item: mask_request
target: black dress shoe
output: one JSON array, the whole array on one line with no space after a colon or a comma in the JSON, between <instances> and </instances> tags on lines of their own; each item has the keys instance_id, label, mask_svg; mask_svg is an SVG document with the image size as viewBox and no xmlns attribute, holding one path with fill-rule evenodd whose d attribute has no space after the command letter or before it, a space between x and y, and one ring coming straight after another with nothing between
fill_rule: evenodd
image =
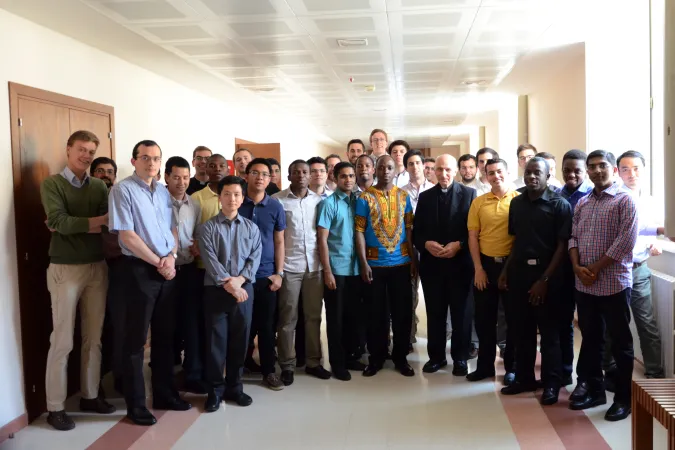
<instances>
[{"instance_id":1,"label":"black dress shoe","mask_svg":"<svg viewBox=\"0 0 675 450\"><path fill-rule=\"evenodd\" d=\"M116 412L116 407L105 401L105 399L100 396L94 399L90 399L80 398L80 410L84 412L93 412L101 414L110 414Z\"/></svg>"},{"instance_id":2,"label":"black dress shoe","mask_svg":"<svg viewBox=\"0 0 675 450\"><path fill-rule=\"evenodd\" d=\"M351 375L349 371L345 369L333 369L332 374L336 379L343 381L347 381L351 380Z\"/></svg>"},{"instance_id":3,"label":"black dress shoe","mask_svg":"<svg viewBox=\"0 0 675 450\"><path fill-rule=\"evenodd\" d=\"M614 402L605 415L605 420L610 421L619 421L624 419L631 414L631 405L620 402Z\"/></svg>"},{"instance_id":4,"label":"black dress shoe","mask_svg":"<svg viewBox=\"0 0 675 450\"><path fill-rule=\"evenodd\" d=\"M585 398L589 391L589 387L587 382L583 381L577 384L571 395L570 393L569 400L571 402L576 402L581 400Z\"/></svg>"},{"instance_id":5,"label":"black dress shoe","mask_svg":"<svg viewBox=\"0 0 675 450\"><path fill-rule=\"evenodd\" d=\"M361 371L365 370L366 367L367 366L358 360L351 360L353 361L349 361L346 363L346 367L348 370Z\"/></svg>"},{"instance_id":6,"label":"black dress shoe","mask_svg":"<svg viewBox=\"0 0 675 450\"><path fill-rule=\"evenodd\" d=\"M173 397L161 399L159 398L153 399L153 409L160 410L187 411L193 406L188 402L177 396Z\"/></svg>"},{"instance_id":7,"label":"black dress shoe","mask_svg":"<svg viewBox=\"0 0 675 450\"><path fill-rule=\"evenodd\" d=\"M559 389L550 387L544 389L544 391L540 400L540 404L545 406L552 405L558 402Z\"/></svg>"},{"instance_id":8,"label":"black dress shoe","mask_svg":"<svg viewBox=\"0 0 675 450\"><path fill-rule=\"evenodd\" d=\"M395 369L404 376L408 377L412 377L416 374L415 373L411 366L406 362L405 363L397 364L395 365Z\"/></svg>"},{"instance_id":9,"label":"black dress shoe","mask_svg":"<svg viewBox=\"0 0 675 450\"><path fill-rule=\"evenodd\" d=\"M281 380L285 386L289 386L293 384L294 380L294 372L290 370L282 370L280 377Z\"/></svg>"},{"instance_id":10,"label":"black dress shoe","mask_svg":"<svg viewBox=\"0 0 675 450\"><path fill-rule=\"evenodd\" d=\"M127 411L127 418L135 424L143 426L149 426L154 425L157 421L154 415L145 407L137 407Z\"/></svg>"},{"instance_id":11,"label":"black dress shoe","mask_svg":"<svg viewBox=\"0 0 675 450\"><path fill-rule=\"evenodd\" d=\"M504 375L503 382L504 386L510 386L515 380L515 373L513 372L508 372Z\"/></svg>"},{"instance_id":12,"label":"black dress shoe","mask_svg":"<svg viewBox=\"0 0 675 450\"><path fill-rule=\"evenodd\" d=\"M369 364L364 370L362 374L365 377L371 377L375 375L382 369L382 365L373 365Z\"/></svg>"},{"instance_id":13,"label":"black dress shoe","mask_svg":"<svg viewBox=\"0 0 675 450\"><path fill-rule=\"evenodd\" d=\"M471 382L475 382L483 380L488 378L492 378L495 377L495 372L490 372L478 370L468 374L466 377L467 380Z\"/></svg>"},{"instance_id":14,"label":"black dress shoe","mask_svg":"<svg viewBox=\"0 0 675 450\"><path fill-rule=\"evenodd\" d=\"M217 411L220 407L220 403L222 402L222 398L214 392L210 392L205 403L204 407L204 411L208 413Z\"/></svg>"},{"instance_id":15,"label":"black dress shoe","mask_svg":"<svg viewBox=\"0 0 675 450\"><path fill-rule=\"evenodd\" d=\"M515 395L520 394L526 392L534 392L538 389L536 383L523 383L516 381L501 389L501 394L506 395Z\"/></svg>"},{"instance_id":16,"label":"black dress shoe","mask_svg":"<svg viewBox=\"0 0 675 450\"><path fill-rule=\"evenodd\" d=\"M323 366L319 365L315 367L306 367L305 370L306 373L315 377L323 380L327 380L331 378L332 374L328 371L327 371Z\"/></svg>"},{"instance_id":17,"label":"black dress shoe","mask_svg":"<svg viewBox=\"0 0 675 450\"><path fill-rule=\"evenodd\" d=\"M596 406L603 405L607 402L604 390L602 393L594 393L588 392L585 397L577 401L571 401L569 404L569 409L574 410L583 410L591 408Z\"/></svg>"},{"instance_id":18,"label":"black dress shoe","mask_svg":"<svg viewBox=\"0 0 675 450\"><path fill-rule=\"evenodd\" d=\"M422 369L424 373L434 373L436 372L442 368L447 366L448 362L445 359L441 361L436 361L430 360L426 363L425 364Z\"/></svg>"},{"instance_id":19,"label":"black dress shoe","mask_svg":"<svg viewBox=\"0 0 675 450\"><path fill-rule=\"evenodd\" d=\"M73 420L68 416L64 409L60 411L53 411L48 413L47 423L57 430L62 431L67 431L71 430L75 428L75 424Z\"/></svg>"},{"instance_id":20,"label":"black dress shoe","mask_svg":"<svg viewBox=\"0 0 675 450\"><path fill-rule=\"evenodd\" d=\"M244 407L248 406L252 404L252 398L248 395L242 392L239 392L234 394L228 394L226 393L223 397L224 400L233 402L240 406Z\"/></svg>"},{"instance_id":21,"label":"black dress shoe","mask_svg":"<svg viewBox=\"0 0 675 450\"><path fill-rule=\"evenodd\" d=\"M468 373L468 369L466 361L458 360L460 361L453 361L453 367L452 374L455 376L466 376Z\"/></svg>"}]
</instances>

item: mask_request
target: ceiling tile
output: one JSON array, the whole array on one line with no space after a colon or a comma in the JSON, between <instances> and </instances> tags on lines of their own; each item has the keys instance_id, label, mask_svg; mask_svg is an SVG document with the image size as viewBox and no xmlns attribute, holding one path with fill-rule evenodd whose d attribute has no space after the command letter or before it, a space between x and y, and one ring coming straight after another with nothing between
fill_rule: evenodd
<instances>
[{"instance_id":1,"label":"ceiling tile","mask_svg":"<svg viewBox=\"0 0 675 450\"><path fill-rule=\"evenodd\" d=\"M361 65L346 65L336 66L335 68L340 70L345 73L349 75L375 74L385 73L386 71L384 67L380 64L365 64Z\"/></svg>"},{"instance_id":2,"label":"ceiling tile","mask_svg":"<svg viewBox=\"0 0 675 450\"><path fill-rule=\"evenodd\" d=\"M239 15L262 15L275 14L277 12L269 1L265 0L259 0L255 1L249 0L201 0L214 14L222 16Z\"/></svg>"},{"instance_id":3,"label":"ceiling tile","mask_svg":"<svg viewBox=\"0 0 675 450\"><path fill-rule=\"evenodd\" d=\"M367 11L371 9L369 0L341 0L333 2L326 0L302 0L308 12L321 12L326 13L330 12L353 11Z\"/></svg>"},{"instance_id":4,"label":"ceiling tile","mask_svg":"<svg viewBox=\"0 0 675 450\"><path fill-rule=\"evenodd\" d=\"M213 38L209 34L200 27L196 25L180 25L178 26L145 27L144 30L164 41L179 40L196 39Z\"/></svg>"},{"instance_id":5,"label":"ceiling tile","mask_svg":"<svg viewBox=\"0 0 675 450\"><path fill-rule=\"evenodd\" d=\"M259 57L268 63L267 64L272 66L291 65L296 65L315 64L316 61L313 55L309 54L285 54L282 53L278 54L272 54Z\"/></svg>"},{"instance_id":6,"label":"ceiling tile","mask_svg":"<svg viewBox=\"0 0 675 450\"><path fill-rule=\"evenodd\" d=\"M227 69L217 70L216 72L220 73L228 77L233 79L244 78L267 77L275 75L273 71L265 68L238 68L234 69Z\"/></svg>"},{"instance_id":7,"label":"ceiling tile","mask_svg":"<svg viewBox=\"0 0 675 450\"><path fill-rule=\"evenodd\" d=\"M476 0L401 0L401 5L407 8L426 7L430 7L434 6L439 7L446 7L467 6L476 4Z\"/></svg>"},{"instance_id":8,"label":"ceiling tile","mask_svg":"<svg viewBox=\"0 0 675 450\"><path fill-rule=\"evenodd\" d=\"M423 34L403 34L403 45L407 47L415 46L430 47L434 47L441 46L446 47L455 43L457 35L450 33L427 33Z\"/></svg>"},{"instance_id":9,"label":"ceiling tile","mask_svg":"<svg viewBox=\"0 0 675 450\"><path fill-rule=\"evenodd\" d=\"M182 19L186 16L166 2L148 1L131 1L122 3L112 2L106 2L101 4L106 8L116 13L129 20L157 20Z\"/></svg>"},{"instance_id":10,"label":"ceiling tile","mask_svg":"<svg viewBox=\"0 0 675 450\"><path fill-rule=\"evenodd\" d=\"M418 28L439 28L444 29L456 27L460 24L462 16L462 12L448 12L444 13L434 12L433 13L417 14L403 14L403 29L408 30Z\"/></svg>"},{"instance_id":11,"label":"ceiling tile","mask_svg":"<svg viewBox=\"0 0 675 450\"><path fill-rule=\"evenodd\" d=\"M249 22L245 23L241 22L228 24L239 36L244 37L269 36L294 34L293 32L286 22L282 21L268 21L264 22Z\"/></svg>"},{"instance_id":12,"label":"ceiling tile","mask_svg":"<svg viewBox=\"0 0 675 450\"><path fill-rule=\"evenodd\" d=\"M300 39L260 39L258 40L247 40L244 42L251 45L259 52L263 53L287 51L306 51L307 49L304 44Z\"/></svg>"},{"instance_id":13,"label":"ceiling tile","mask_svg":"<svg viewBox=\"0 0 675 450\"><path fill-rule=\"evenodd\" d=\"M224 58L206 59L199 60L201 63L211 67L218 68L233 68L250 67L251 65L248 61L243 58L229 57Z\"/></svg>"},{"instance_id":14,"label":"ceiling tile","mask_svg":"<svg viewBox=\"0 0 675 450\"><path fill-rule=\"evenodd\" d=\"M379 62L381 59L381 52L377 51L359 51L357 52L338 52L334 53L335 57L340 64L347 64L370 63Z\"/></svg>"},{"instance_id":15,"label":"ceiling tile","mask_svg":"<svg viewBox=\"0 0 675 450\"><path fill-rule=\"evenodd\" d=\"M318 29L323 33L346 32L371 31L375 31L375 23L371 17L353 17L351 18L327 18L315 19L314 21Z\"/></svg>"},{"instance_id":16,"label":"ceiling tile","mask_svg":"<svg viewBox=\"0 0 675 450\"><path fill-rule=\"evenodd\" d=\"M327 38L326 41L328 47L334 50L345 51L366 49L369 48L377 48L380 44L378 38L373 36L361 36L360 39L363 38L367 39L367 46L355 47L340 47L337 42L339 38Z\"/></svg>"},{"instance_id":17,"label":"ceiling tile","mask_svg":"<svg viewBox=\"0 0 675 450\"><path fill-rule=\"evenodd\" d=\"M420 49L404 51L403 60L407 62L408 61L415 61L438 60L445 60L451 58L452 56L449 50L445 48L436 48L434 49Z\"/></svg>"},{"instance_id":18,"label":"ceiling tile","mask_svg":"<svg viewBox=\"0 0 675 450\"><path fill-rule=\"evenodd\" d=\"M433 81L431 80L439 81L443 78L444 74L441 72L429 72L427 73L423 72L418 73L404 73L402 78L406 81Z\"/></svg>"},{"instance_id":19,"label":"ceiling tile","mask_svg":"<svg viewBox=\"0 0 675 450\"><path fill-rule=\"evenodd\" d=\"M282 71L286 74L293 77L298 76L306 76L325 75L325 71L319 66L314 65L312 66L293 67L291 66L287 67L283 67Z\"/></svg>"},{"instance_id":20,"label":"ceiling tile","mask_svg":"<svg viewBox=\"0 0 675 450\"><path fill-rule=\"evenodd\" d=\"M404 73L411 72L445 72L451 69L453 65L453 61L435 61L433 62L410 62L404 64Z\"/></svg>"},{"instance_id":21,"label":"ceiling tile","mask_svg":"<svg viewBox=\"0 0 675 450\"><path fill-rule=\"evenodd\" d=\"M232 48L224 44L220 43L208 43L206 44L197 44L175 45L171 46L188 55L193 56L214 55L230 53Z\"/></svg>"}]
</instances>

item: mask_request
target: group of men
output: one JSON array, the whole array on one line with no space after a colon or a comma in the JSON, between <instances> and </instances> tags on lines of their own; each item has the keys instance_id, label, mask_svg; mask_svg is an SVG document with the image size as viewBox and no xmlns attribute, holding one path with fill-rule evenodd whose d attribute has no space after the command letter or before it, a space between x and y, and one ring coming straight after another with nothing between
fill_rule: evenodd
<instances>
[{"instance_id":1,"label":"group of men","mask_svg":"<svg viewBox=\"0 0 675 450\"><path fill-rule=\"evenodd\" d=\"M617 159L606 151L567 151L562 162L563 182L555 184L555 157L526 144L516 150L523 176L511 182L507 163L490 147L469 155L428 158L401 140L390 142L384 130L376 129L370 135L371 152L359 138L348 143L345 162L339 155L292 161L288 170L289 187L280 191L280 163L238 148L232 158L237 175L230 175L226 158L201 145L193 151L194 178L188 161L178 156L165 160L163 185L159 181L163 152L156 142L144 139L131 150L134 174L115 184L118 168L112 159L95 156L99 141L93 133L79 130L67 140L67 168L42 182L41 193L51 237L48 279L54 321L46 375L48 422L59 431L76 426L65 410L67 359L72 348L75 313L79 304L83 316L81 410L109 414L115 410L98 387L102 376L110 370L126 402L128 419L142 426L157 422L147 407L142 365L149 328L152 334L151 361L153 409L184 411L192 406L179 396L173 366L183 364L183 390L206 395L205 412L217 411L223 399L245 407L253 403L241 385L243 368L260 373L265 386L276 391L293 384L296 367L319 379L351 380L350 370L372 378L390 358L396 370L408 378L416 373L406 360L415 341L417 296L421 282L426 308L429 359L422 371L433 373L448 365L445 342L451 334L452 373L473 382L495 377L496 348L500 346L506 372L502 394L513 395L543 388L542 405L556 404L561 386L573 384L573 319L576 304L583 339L577 367L577 385L570 398L570 409L584 409L606 403L605 388L615 391L614 403L605 418L618 421L630 414L630 383L633 367L633 343L628 325L632 308L649 377L663 377L659 336L653 315L646 258L660 253L654 237L664 232L639 182L646 162L638 152L628 151ZM325 304L330 370L324 369L320 328ZM541 382L534 377L538 332L541 337ZM469 374L467 361L478 355L477 369ZM256 336L260 363L252 360Z\"/></svg>"}]
</instances>

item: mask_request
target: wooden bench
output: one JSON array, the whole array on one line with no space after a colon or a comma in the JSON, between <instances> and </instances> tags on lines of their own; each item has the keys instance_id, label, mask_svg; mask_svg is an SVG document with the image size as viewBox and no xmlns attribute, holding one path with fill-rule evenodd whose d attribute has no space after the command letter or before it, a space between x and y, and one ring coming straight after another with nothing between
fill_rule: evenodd
<instances>
[{"instance_id":1,"label":"wooden bench","mask_svg":"<svg viewBox=\"0 0 675 450\"><path fill-rule=\"evenodd\" d=\"M653 450L653 419L657 419L668 431L668 450L675 450L675 379L641 379L632 381L632 449L637 450Z\"/></svg>"}]
</instances>

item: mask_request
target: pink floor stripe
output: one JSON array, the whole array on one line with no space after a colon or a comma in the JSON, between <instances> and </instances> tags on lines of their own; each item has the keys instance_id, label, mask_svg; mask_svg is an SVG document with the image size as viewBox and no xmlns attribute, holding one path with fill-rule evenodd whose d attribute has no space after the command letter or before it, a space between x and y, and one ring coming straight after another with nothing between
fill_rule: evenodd
<instances>
[{"instance_id":1,"label":"pink floor stripe","mask_svg":"<svg viewBox=\"0 0 675 450\"><path fill-rule=\"evenodd\" d=\"M95 441L87 450L125 450L130 447L147 432L153 427L137 426L127 419L124 418L115 425ZM160 423L166 411L153 411L151 410Z\"/></svg>"}]
</instances>

